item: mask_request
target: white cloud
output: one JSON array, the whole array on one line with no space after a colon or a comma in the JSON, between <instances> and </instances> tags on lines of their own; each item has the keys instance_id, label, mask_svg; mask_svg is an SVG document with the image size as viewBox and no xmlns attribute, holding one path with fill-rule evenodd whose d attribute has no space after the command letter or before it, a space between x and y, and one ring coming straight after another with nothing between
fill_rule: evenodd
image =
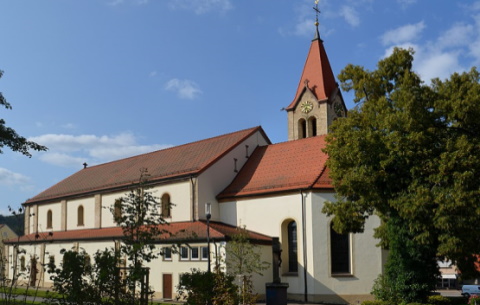
<instances>
[{"instance_id":1,"label":"white cloud","mask_svg":"<svg viewBox=\"0 0 480 305\"><path fill-rule=\"evenodd\" d=\"M360 23L360 19L359 14L356 9L352 6L345 6L345 5L341 7L340 11L340 15L345 19L347 23L354 27L358 26Z\"/></svg>"},{"instance_id":2,"label":"white cloud","mask_svg":"<svg viewBox=\"0 0 480 305\"><path fill-rule=\"evenodd\" d=\"M118 147L108 147L104 146L93 148L89 151L91 156L101 160L114 160L146 153L166 148L171 147L171 145L128 145L126 146L122 146L120 150Z\"/></svg>"},{"instance_id":3,"label":"white cloud","mask_svg":"<svg viewBox=\"0 0 480 305\"><path fill-rule=\"evenodd\" d=\"M63 167L81 168L82 164L86 162L88 158L86 157L76 157L63 153L49 152L41 155L39 157L40 160L47 163L58 166Z\"/></svg>"},{"instance_id":4,"label":"white cloud","mask_svg":"<svg viewBox=\"0 0 480 305\"><path fill-rule=\"evenodd\" d=\"M314 32L314 20L304 20L300 22L298 22L295 26L295 28L293 34L299 36L313 36Z\"/></svg>"},{"instance_id":5,"label":"white cloud","mask_svg":"<svg viewBox=\"0 0 480 305\"><path fill-rule=\"evenodd\" d=\"M474 2L471 6L471 10L478 11L480 10L480 1L478 1Z\"/></svg>"},{"instance_id":6,"label":"white cloud","mask_svg":"<svg viewBox=\"0 0 480 305\"><path fill-rule=\"evenodd\" d=\"M417 0L397 0L397 1L401 6L405 8L406 7L411 5L417 2Z\"/></svg>"},{"instance_id":7,"label":"white cloud","mask_svg":"<svg viewBox=\"0 0 480 305\"><path fill-rule=\"evenodd\" d=\"M107 3L109 4L107 5L112 6L116 6L121 4L124 3L124 0L113 0Z\"/></svg>"},{"instance_id":8,"label":"white cloud","mask_svg":"<svg viewBox=\"0 0 480 305\"><path fill-rule=\"evenodd\" d=\"M466 46L470 44L473 37L471 36L474 34L475 30L473 25L465 24L463 23L459 23L454 25L449 29L441 35L439 37L436 44L437 48L449 48Z\"/></svg>"},{"instance_id":9,"label":"white cloud","mask_svg":"<svg viewBox=\"0 0 480 305\"><path fill-rule=\"evenodd\" d=\"M169 5L171 9L179 9L190 10L194 12L195 14L199 15L207 13L212 11L216 11L223 14L232 9L233 9L233 5L230 0L197 0L193 1L189 0L170 0Z\"/></svg>"},{"instance_id":10,"label":"white cloud","mask_svg":"<svg viewBox=\"0 0 480 305\"><path fill-rule=\"evenodd\" d=\"M166 90L176 92L178 97L182 99L188 99L192 100L198 97L202 92L199 87L194 81L188 80L180 80L175 78L170 80L166 83L165 88Z\"/></svg>"},{"instance_id":11,"label":"white cloud","mask_svg":"<svg viewBox=\"0 0 480 305\"><path fill-rule=\"evenodd\" d=\"M464 70L459 63L458 56L460 55L456 52L440 52L436 54L428 52L427 56L421 57L417 64L415 66L417 71L425 81L429 82L432 79L437 77L441 79L448 78L453 72L460 71Z\"/></svg>"},{"instance_id":12,"label":"white cloud","mask_svg":"<svg viewBox=\"0 0 480 305\"><path fill-rule=\"evenodd\" d=\"M74 129L77 127L72 123L68 123L61 126L61 127L65 129Z\"/></svg>"},{"instance_id":13,"label":"white cloud","mask_svg":"<svg viewBox=\"0 0 480 305\"><path fill-rule=\"evenodd\" d=\"M458 23L453 25L434 39L430 41L426 41L421 44L412 43L418 39L425 26L423 22L415 24L411 24L386 32L382 37L382 42L390 47L386 48L385 56L389 56L392 52L394 47L411 48L415 49L415 59L413 67L423 80L428 83L434 78L446 79L453 73L466 71L461 63L461 58L470 53L471 56L475 56L470 50L477 50L476 45L480 46L480 39L473 26L465 23ZM480 59L480 50L477 58Z\"/></svg>"},{"instance_id":14,"label":"white cloud","mask_svg":"<svg viewBox=\"0 0 480 305\"><path fill-rule=\"evenodd\" d=\"M28 183L29 183L30 179L27 177L21 174L17 173L14 172L4 168L0 168L0 185L6 186L21 185Z\"/></svg>"},{"instance_id":15,"label":"white cloud","mask_svg":"<svg viewBox=\"0 0 480 305\"><path fill-rule=\"evenodd\" d=\"M423 21L415 24L408 24L392 30L388 31L382 35L381 39L383 44L385 45L400 44L405 43L416 40L420 37L419 36L425 27L425 25Z\"/></svg>"},{"instance_id":16,"label":"white cloud","mask_svg":"<svg viewBox=\"0 0 480 305\"><path fill-rule=\"evenodd\" d=\"M150 145L138 145L135 137L129 133L124 133L114 136L79 135L55 134L47 134L28 139L48 146L50 151L39 153L39 159L45 162L59 166L78 168L85 162L91 165L110 161L145 153L169 147L172 145L162 145L158 144Z\"/></svg>"},{"instance_id":17,"label":"white cloud","mask_svg":"<svg viewBox=\"0 0 480 305\"><path fill-rule=\"evenodd\" d=\"M149 74L150 77L154 77L157 76L158 72L157 74L157 71L151 71Z\"/></svg>"}]
</instances>

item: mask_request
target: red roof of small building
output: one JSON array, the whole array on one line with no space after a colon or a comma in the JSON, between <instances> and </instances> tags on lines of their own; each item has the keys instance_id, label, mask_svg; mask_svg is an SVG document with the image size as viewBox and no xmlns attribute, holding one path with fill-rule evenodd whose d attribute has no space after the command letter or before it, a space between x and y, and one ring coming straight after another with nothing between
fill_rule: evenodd
<instances>
[{"instance_id":1,"label":"red roof of small building","mask_svg":"<svg viewBox=\"0 0 480 305\"><path fill-rule=\"evenodd\" d=\"M293 110L297 104L302 93L305 88L306 80L309 89L311 90L319 102L327 99L337 87L337 84L324 47L323 42L320 38L317 38L312 41L311 45L300 80L294 99L286 109L287 110Z\"/></svg>"},{"instance_id":2,"label":"red roof of small building","mask_svg":"<svg viewBox=\"0 0 480 305\"><path fill-rule=\"evenodd\" d=\"M269 143L271 143L261 127L255 127L199 141L111 162L85 168L77 172L32 198L26 201L26 204L50 200L92 192L127 186L139 181L141 169L147 169L150 182L158 180L173 178L187 175L198 174L206 169L217 160L227 153L244 140L259 130Z\"/></svg>"},{"instance_id":3,"label":"red roof of small building","mask_svg":"<svg viewBox=\"0 0 480 305\"><path fill-rule=\"evenodd\" d=\"M292 141L271 145L259 147L255 150L232 183L222 192L216 198L223 199L264 194L269 193L295 190L302 189L333 189L332 182L328 175L329 170L326 167L327 154L322 151L326 147L325 136L317 136L304 139Z\"/></svg>"},{"instance_id":4,"label":"red roof of small building","mask_svg":"<svg viewBox=\"0 0 480 305\"><path fill-rule=\"evenodd\" d=\"M105 240L119 240L123 238L123 232L121 227L108 227L110 228L91 229L60 231L35 233L8 240L4 243L11 244L19 243L24 244L51 242L74 241ZM186 242L200 242L206 240L207 225L205 221L196 221L192 222L178 222L162 225L161 228L164 233L157 237L158 243L170 243L179 241ZM238 234L238 228L233 226L217 222L210 222L210 238L213 240L229 240L233 235ZM262 234L247 230L249 238L253 242L267 244L271 243L272 238Z\"/></svg>"}]
</instances>

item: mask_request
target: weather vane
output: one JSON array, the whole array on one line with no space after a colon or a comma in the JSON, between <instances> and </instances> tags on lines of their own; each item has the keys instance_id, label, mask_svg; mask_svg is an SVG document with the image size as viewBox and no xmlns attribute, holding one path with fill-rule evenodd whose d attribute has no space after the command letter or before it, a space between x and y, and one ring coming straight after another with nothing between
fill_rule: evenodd
<instances>
[{"instance_id":1,"label":"weather vane","mask_svg":"<svg viewBox=\"0 0 480 305\"><path fill-rule=\"evenodd\" d=\"M319 11L318 6L319 0L315 0L315 7L312 8L316 11L316 19L315 24L318 28L319 23L318 20L318 16L320 12L320 9Z\"/></svg>"}]
</instances>

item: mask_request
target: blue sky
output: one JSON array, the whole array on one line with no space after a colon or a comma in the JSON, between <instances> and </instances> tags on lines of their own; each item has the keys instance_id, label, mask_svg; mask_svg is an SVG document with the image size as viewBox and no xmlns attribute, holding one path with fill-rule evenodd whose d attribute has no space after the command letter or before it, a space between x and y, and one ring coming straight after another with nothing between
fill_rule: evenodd
<instances>
[{"instance_id":1,"label":"blue sky","mask_svg":"<svg viewBox=\"0 0 480 305\"><path fill-rule=\"evenodd\" d=\"M293 99L314 31L314 0L52 0L0 0L0 69L6 73L0 80L0 90L12 105L12 110L0 109L0 117L20 134L48 147L48 152L34 153L32 159L5 149L0 158L0 213L6 214L7 206L18 207L23 202L82 168L84 162L93 165L260 125L274 143L287 141L287 126L286 113L280 110ZM452 73L467 70L480 63L480 1L426 0L320 0L320 32L335 75L350 62L373 70L378 60L389 54L394 46L413 47L416 52L414 68L427 81L434 77L446 78ZM343 93L348 107L353 107L351 95Z\"/></svg>"}]
</instances>

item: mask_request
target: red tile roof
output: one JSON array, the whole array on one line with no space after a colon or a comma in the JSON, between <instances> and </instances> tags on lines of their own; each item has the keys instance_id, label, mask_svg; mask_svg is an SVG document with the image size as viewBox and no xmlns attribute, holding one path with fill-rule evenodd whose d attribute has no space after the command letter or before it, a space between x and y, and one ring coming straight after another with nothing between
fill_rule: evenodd
<instances>
[{"instance_id":1,"label":"red tile roof","mask_svg":"<svg viewBox=\"0 0 480 305\"><path fill-rule=\"evenodd\" d=\"M51 242L101 240L117 240L123 238L123 233L121 227L111 227L107 228L61 231L47 232L25 235L18 238L10 239L4 242L8 244L20 243L25 244ZM180 241L191 242L200 242L206 240L207 225L205 221L196 221L194 222L176 222L161 226L165 233L157 237L159 243L164 243ZM210 238L213 240L229 240L232 235L236 234L238 228L225 224L217 222L210 222ZM272 238L262 234L247 230L250 240L257 243L271 243Z\"/></svg>"},{"instance_id":2,"label":"red tile roof","mask_svg":"<svg viewBox=\"0 0 480 305\"><path fill-rule=\"evenodd\" d=\"M219 199L256 195L269 193L302 189L333 189L332 182L328 175L328 170L325 164L328 156L321 150L326 147L325 136L317 136L304 139L286 142L267 146L258 147L251 156L232 183L221 193L216 197Z\"/></svg>"},{"instance_id":3,"label":"red tile roof","mask_svg":"<svg viewBox=\"0 0 480 305\"><path fill-rule=\"evenodd\" d=\"M312 91L319 101L326 100L337 87L337 84L333 73L325 50L321 39L314 39L312 42L299 83L296 94L293 100L286 110L293 110L298 102L301 95L305 87L305 81L308 80L308 87Z\"/></svg>"},{"instance_id":4,"label":"red tile roof","mask_svg":"<svg viewBox=\"0 0 480 305\"><path fill-rule=\"evenodd\" d=\"M140 179L140 169L144 168L148 169L150 181L165 179L200 173L248 137L258 131L262 133L269 144L268 138L261 127L255 127L187 144L157 151L90 167L81 170L25 202L26 204L44 201L96 191L128 186Z\"/></svg>"}]
</instances>

